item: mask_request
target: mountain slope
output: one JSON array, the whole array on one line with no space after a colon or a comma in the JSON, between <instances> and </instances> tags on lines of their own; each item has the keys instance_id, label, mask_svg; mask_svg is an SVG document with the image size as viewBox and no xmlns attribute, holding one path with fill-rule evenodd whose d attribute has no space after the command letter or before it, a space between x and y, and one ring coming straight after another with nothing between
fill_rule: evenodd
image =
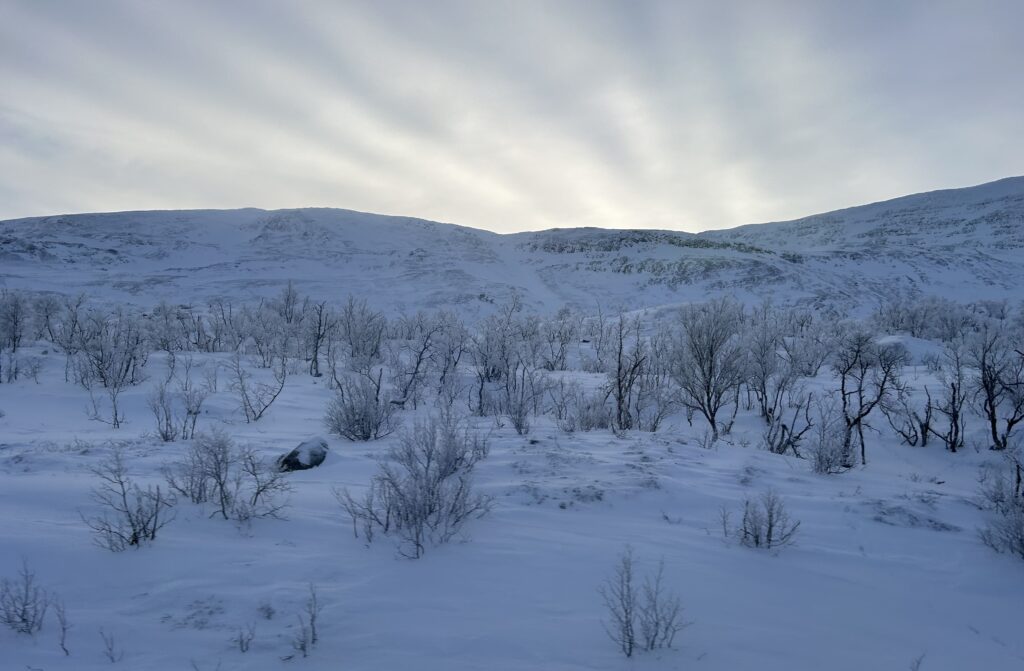
<instances>
[{"instance_id":1,"label":"mountain slope","mask_svg":"<svg viewBox=\"0 0 1024 671\"><path fill-rule=\"evenodd\" d=\"M487 311L516 291L535 309L554 310L566 303L582 309L653 306L702 299L710 294L732 292L747 300L820 303L835 300L864 306L892 292L937 293L965 300L1015 298L1024 278L1024 177L1014 177L975 187L915 195L785 222L753 225L698 234L664 231L565 229L505 235L448 224L334 209L153 211L40 217L0 222L0 280L5 286L59 292L80 291L145 304L162 299L178 302L203 301L216 296L252 297L274 293L290 279L314 297L340 298L349 293L367 296L380 307L392 311L451 305L467 313Z\"/></svg>"}]
</instances>

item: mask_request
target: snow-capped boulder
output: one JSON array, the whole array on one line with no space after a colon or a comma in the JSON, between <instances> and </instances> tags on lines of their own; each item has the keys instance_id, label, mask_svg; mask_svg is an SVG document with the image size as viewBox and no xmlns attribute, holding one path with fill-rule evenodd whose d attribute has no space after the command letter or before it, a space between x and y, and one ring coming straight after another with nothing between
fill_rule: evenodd
<instances>
[{"instance_id":1,"label":"snow-capped boulder","mask_svg":"<svg viewBox=\"0 0 1024 671\"><path fill-rule=\"evenodd\" d=\"M328 451L328 445L326 440L318 437L303 442L287 454L279 458L277 463L281 471L290 471L303 470L319 466L326 458Z\"/></svg>"}]
</instances>

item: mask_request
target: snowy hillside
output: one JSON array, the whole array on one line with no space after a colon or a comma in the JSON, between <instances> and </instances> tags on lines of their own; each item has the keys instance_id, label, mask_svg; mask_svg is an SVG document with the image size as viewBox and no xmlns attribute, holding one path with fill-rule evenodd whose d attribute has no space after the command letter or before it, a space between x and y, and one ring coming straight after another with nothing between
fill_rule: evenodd
<instances>
[{"instance_id":1,"label":"snowy hillside","mask_svg":"<svg viewBox=\"0 0 1024 671\"><path fill-rule=\"evenodd\" d=\"M389 671L563 670L1008 671L1024 668L1024 303L1024 177L974 188L920 195L795 221L700 234L582 229L503 235L427 221L336 210L146 212L48 217L0 222L0 578L0 670Z\"/></svg>"},{"instance_id":2,"label":"snowy hillside","mask_svg":"<svg viewBox=\"0 0 1024 671\"><path fill-rule=\"evenodd\" d=\"M590 312L596 307L645 307L704 299L708 294L733 293L742 297L811 302L840 298L848 304L872 305L878 297L899 292L937 294L964 299L1009 298L1024 279L1024 176L975 187L916 195L782 223L761 224L695 235L677 232L588 229L565 229L508 235L415 219L330 209L136 212L42 217L0 222L0 280L7 287L66 292L69 287L141 304L157 301L201 301L220 296L252 297L274 294L290 279L311 296L336 299L349 293L372 296L375 305L390 312L448 305L468 314L484 312L516 291L531 308L551 312L566 304Z\"/></svg>"}]
</instances>

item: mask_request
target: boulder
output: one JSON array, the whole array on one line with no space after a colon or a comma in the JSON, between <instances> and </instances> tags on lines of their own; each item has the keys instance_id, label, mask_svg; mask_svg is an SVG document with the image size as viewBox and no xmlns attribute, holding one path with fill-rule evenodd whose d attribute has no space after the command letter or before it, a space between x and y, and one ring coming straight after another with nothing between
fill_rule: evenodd
<instances>
[{"instance_id":1,"label":"boulder","mask_svg":"<svg viewBox=\"0 0 1024 671\"><path fill-rule=\"evenodd\" d=\"M326 440L318 437L301 443L287 454L280 457L277 461L278 467L283 472L309 469L318 466L324 462L328 452L328 445Z\"/></svg>"}]
</instances>

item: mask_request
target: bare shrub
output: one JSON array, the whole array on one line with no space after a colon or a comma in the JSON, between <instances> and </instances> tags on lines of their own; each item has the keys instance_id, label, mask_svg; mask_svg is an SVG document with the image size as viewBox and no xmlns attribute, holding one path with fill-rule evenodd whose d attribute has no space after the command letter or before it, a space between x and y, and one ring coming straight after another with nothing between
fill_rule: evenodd
<instances>
[{"instance_id":1,"label":"bare shrub","mask_svg":"<svg viewBox=\"0 0 1024 671\"><path fill-rule=\"evenodd\" d=\"M241 355L236 352L229 365L229 369L231 376L230 388L238 394L240 406L245 416L247 423L255 422L261 419L283 390L288 374L287 360L284 356L276 357L276 365L271 358L269 366L272 370L274 382L270 383L253 381L251 372L247 371L241 359Z\"/></svg>"},{"instance_id":2,"label":"bare shrub","mask_svg":"<svg viewBox=\"0 0 1024 671\"><path fill-rule=\"evenodd\" d=\"M647 651L672 647L676 634L686 625L681 619L682 609L679 597L673 593L666 592L663 582L664 568L664 560L660 560L654 577L648 576L644 578L639 611L639 629L641 646Z\"/></svg>"},{"instance_id":3,"label":"bare shrub","mask_svg":"<svg viewBox=\"0 0 1024 671\"><path fill-rule=\"evenodd\" d=\"M767 450L775 454L784 454L791 452L798 457L802 457L801 448L804 438L815 426L811 416L812 399L811 394L795 394L790 407L792 413L787 417L781 402L775 410L766 415L767 425L762 435L762 443Z\"/></svg>"},{"instance_id":4,"label":"bare shrub","mask_svg":"<svg viewBox=\"0 0 1024 671\"><path fill-rule=\"evenodd\" d=\"M112 664L120 662L123 658L125 653L123 649L117 645L115 637L112 633L106 633L102 627L99 630L99 634L103 643L103 653L107 660Z\"/></svg>"},{"instance_id":5,"label":"bare shrub","mask_svg":"<svg viewBox=\"0 0 1024 671\"><path fill-rule=\"evenodd\" d=\"M148 398L147 403L154 417L158 437L164 442L172 442L176 440L179 434L178 420L173 407L172 397L168 389L168 380L162 380Z\"/></svg>"},{"instance_id":6,"label":"bare shrub","mask_svg":"<svg viewBox=\"0 0 1024 671\"><path fill-rule=\"evenodd\" d=\"M634 571L632 550L628 546L613 570L613 576L607 579L604 585L597 589L602 598L609 620L603 623L606 632L627 658L632 656L637 645L636 624L639 596L637 587L634 582Z\"/></svg>"},{"instance_id":7,"label":"bare shrub","mask_svg":"<svg viewBox=\"0 0 1024 671\"><path fill-rule=\"evenodd\" d=\"M69 656L70 654L67 644L67 635L71 627L67 614L66 608L63 600L55 599L53 604L55 616L57 620L58 628L58 642L61 649L65 656Z\"/></svg>"},{"instance_id":8,"label":"bare shrub","mask_svg":"<svg viewBox=\"0 0 1024 671\"><path fill-rule=\"evenodd\" d=\"M322 608L319 602L316 586L312 582L309 586L309 595L304 605L301 613L297 614L298 628L292 639L293 649L305 659L318 643L318 619Z\"/></svg>"},{"instance_id":9,"label":"bare shrub","mask_svg":"<svg viewBox=\"0 0 1024 671\"><path fill-rule=\"evenodd\" d=\"M241 653L245 653L249 651L255 636L255 624L250 623L244 627L239 629L233 640Z\"/></svg>"},{"instance_id":10,"label":"bare shrub","mask_svg":"<svg viewBox=\"0 0 1024 671\"><path fill-rule=\"evenodd\" d=\"M547 376L519 358L508 370L504 378L502 405L505 413L518 435L524 435L529 432L531 424L530 419L532 414L536 413L538 404L547 389Z\"/></svg>"},{"instance_id":11,"label":"bare shrub","mask_svg":"<svg viewBox=\"0 0 1024 671\"><path fill-rule=\"evenodd\" d=\"M467 520L484 515L490 508L490 498L472 492L472 473L476 463L487 454L486 442L461 422L451 417L440 419L432 418L402 435L399 445L390 451L388 460L381 464L363 500L357 500L346 490L336 491L335 495L352 520L354 533L358 537L360 528L368 541L372 541L376 531L399 538L399 552L405 557L420 558L428 546L447 542L458 534Z\"/></svg>"},{"instance_id":12,"label":"bare shrub","mask_svg":"<svg viewBox=\"0 0 1024 671\"><path fill-rule=\"evenodd\" d=\"M110 458L91 471L101 481L92 491L92 497L102 510L101 515L82 518L96 534L96 542L99 546L115 552L123 551L130 547L139 547L156 539L157 532L174 518L167 515L173 505L173 500L163 494L159 486L148 486L144 490L130 478L122 451L117 448Z\"/></svg>"},{"instance_id":13,"label":"bare shrub","mask_svg":"<svg viewBox=\"0 0 1024 671\"><path fill-rule=\"evenodd\" d=\"M46 613L50 605L51 598L47 591L37 585L34 571L30 569L27 562L23 562L16 579L0 579L0 622L12 630L21 634L33 635L42 629Z\"/></svg>"},{"instance_id":14,"label":"bare shrub","mask_svg":"<svg viewBox=\"0 0 1024 671\"><path fill-rule=\"evenodd\" d=\"M607 403L608 393L602 389L589 394L581 389L578 383L574 382L567 384L561 379L558 384L549 386L548 391L557 427L568 434L578 431L586 432L598 429L609 429L612 423L612 412Z\"/></svg>"},{"instance_id":15,"label":"bare shrub","mask_svg":"<svg viewBox=\"0 0 1024 671\"><path fill-rule=\"evenodd\" d=\"M196 427L204 402L211 392L216 390L216 366L211 366L207 372L212 372L212 379L202 386L196 384L192 377L193 363L192 357L185 357L183 366L183 370L178 382L178 392L185 413L181 419L181 437L186 440L194 439L196 432Z\"/></svg>"},{"instance_id":16,"label":"bare shrub","mask_svg":"<svg viewBox=\"0 0 1024 671\"><path fill-rule=\"evenodd\" d=\"M786 510L783 500L773 490L767 490L756 500L747 499L744 503L741 524L737 532L741 543L748 547L771 549L780 548L793 543L800 525L799 521L792 521Z\"/></svg>"},{"instance_id":17,"label":"bare shrub","mask_svg":"<svg viewBox=\"0 0 1024 671\"><path fill-rule=\"evenodd\" d=\"M244 523L259 517L277 517L286 506L290 486L283 473L249 447L237 447L225 433L216 431L209 434L198 434L181 461L164 466L164 475L170 489L193 503L214 503L215 509L212 514Z\"/></svg>"},{"instance_id":18,"label":"bare shrub","mask_svg":"<svg viewBox=\"0 0 1024 671\"><path fill-rule=\"evenodd\" d=\"M845 429L833 399L820 399L818 403L817 415L809 448L809 453L813 472L821 474L835 474L847 470L853 458L850 446L844 439Z\"/></svg>"},{"instance_id":19,"label":"bare shrub","mask_svg":"<svg viewBox=\"0 0 1024 671\"><path fill-rule=\"evenodd\" d=\"M986 526L979 531L980 538L986 545L1000 553L1006 552L1024 559L1024 488L1021 481L1021 465L1014 454L1010 454L1005 465L991 466L983 470L980 480L983 505L992 512L992 517Z\"/></svg>"},{"instance_id":20,"label":"bare shrub","mask_svg":"<svg viewBox=\"0 0 1024 671\"><path fill-rule=\"evenodd\" d=\"M28 377L38 384L39 382L39 376L42 371L43 365L43 361L40 357L34 356L16 355L12 353L6 355L6 365L3 371L3 377L8 384L16 381L22 377Z\"/></svg>"},{"instance_id":21,"label":"bare shrub","mask_svg":"<svg viewBox=\"0 0 1024 671\"><path fill-rule=\"evenodd\" d=\"M644 577L642 586L637 584L632 550L628 545L615 567L612 575L598 589L609 619L602 623L607 633L626 657L631 657L637 649L648 651L671 647L677 633L687 625L682 620L682 609L679 597L673 593L667 592L664 586L664 562L660 561L655 575Z\"/></svg>"},{"instance_id":22,"label":"bare shrub","mask_svg":"<svg viewBox=\"0 0 1024 671\"><path fill-rule=\"evenodd\" d=\"M90 419L106 422L118 429L124 419L119 406L119 398L124 389L141 382L149 351L141 321L138 317L119 309L109 314L94 310L82 321L73 346L75 353L75 364L74 369L76 381L89 391L91 400ZM101 388L109 400L109 418L105 417L93 392Z\"/></svg>"},{"instance_id":23,"label":"bare shrub","mask_svg":"<svg viewBox=\"0 0 1024 671\"><path fill-rule=\"evenodd\" d=\"M376 377L358 374L345 375L338 380L338 394L329 402L325 418L325 425L330 432L353 441L366 441L379 439L394 432L399 424L395 405L382 395L382 369Z\"/></svg>"}]
</instances>

